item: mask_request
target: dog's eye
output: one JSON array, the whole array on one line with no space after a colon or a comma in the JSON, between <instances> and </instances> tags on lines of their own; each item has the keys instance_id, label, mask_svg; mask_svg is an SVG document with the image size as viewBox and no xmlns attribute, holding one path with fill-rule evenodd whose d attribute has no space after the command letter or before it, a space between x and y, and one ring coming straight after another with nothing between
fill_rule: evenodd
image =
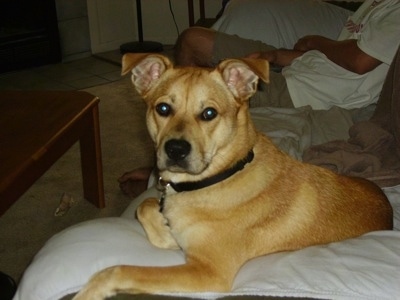
<instances>
[{"instance_id":1,"label":"dog's eye","mask_svg":"<svg viewBox=\"0 0 400 300\"><path fill-rule=\"evenodd\" d=\"M201 117L202 120L209 121L213 119L217 116L218 113L217 112L214 108L208 107L210 108L207 108L202 112Z\"/></svg>"},{"instance_id":2,"label":"dog's eye","mask_svg":"<svg viewBox=\"0 0 400 300\"><path fill-rule=\"evenodd\" d=\"M165 103L160 103L156 106L156 110L159 115L162 116L166 117L166 116L170 115L171 111L171 106Z\"/></svg>"}]
</instances>

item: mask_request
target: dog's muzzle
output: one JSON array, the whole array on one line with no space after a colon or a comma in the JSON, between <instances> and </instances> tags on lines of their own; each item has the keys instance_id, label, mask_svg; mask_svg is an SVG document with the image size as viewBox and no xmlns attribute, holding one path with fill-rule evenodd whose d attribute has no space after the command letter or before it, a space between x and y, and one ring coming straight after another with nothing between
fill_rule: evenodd
<instances>
[{"instance_id":1,"label":"dog's muzzle","mask_svg":"<svg viewBox=\"0 0 400 300\"><path fill-rule=\"evenodd\" d=\"M180 165L178 166L185 167L184 162L187 156L190 154L191 150L191 144L185 140L181 139L172 139L168 141L164 144L164 149L170 161L170 164Z\"/></svg>"}]
</instances>

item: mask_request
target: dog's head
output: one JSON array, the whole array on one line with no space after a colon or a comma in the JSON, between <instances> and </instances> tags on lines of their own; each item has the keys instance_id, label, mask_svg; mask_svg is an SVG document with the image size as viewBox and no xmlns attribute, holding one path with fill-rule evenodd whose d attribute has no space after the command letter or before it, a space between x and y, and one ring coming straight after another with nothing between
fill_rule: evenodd
<instances>
[{"instance_id":1,"label":"dog's head","mask_svg":"<svg viewBox=\"0 0 400 300\"><path fill-rule=\"evenodd\" d=\"M157 150L157 165L163 177L168 180L199 180L230 167L245 156L255 143L256 134L248 114L248 100L256 91L259 77L268 83L268 62L264 60L244 59L231 59L222 61L215 69L211 69L188 67L175 67L167 57L156 54L124 54L123 59L122 75L132 71L132 80L133 84L148 106L147 115L147 124L150 135L154 142Z\"/></svg>"}]
</instances>

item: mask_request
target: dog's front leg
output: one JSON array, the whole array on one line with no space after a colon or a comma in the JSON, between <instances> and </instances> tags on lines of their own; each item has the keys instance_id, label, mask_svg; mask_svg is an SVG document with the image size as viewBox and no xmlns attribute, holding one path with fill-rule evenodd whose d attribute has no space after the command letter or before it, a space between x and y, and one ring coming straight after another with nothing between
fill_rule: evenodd
<instances>
[{"instance_id":1,"label":"dog's front leg","mask_svg":"<svg viewBox=\"0 0 400 300\"><path fill-rule=\"evenodd\" d=\"M205 262L194 261L181 265L162 267L151 267L129 266L125 265L110 267L95 274L77 295L72 300L101 300L116 295L117 293L130 294L138 294L143 293L147 294L162 293L187 292L203 292L207 291L224 292L229 291L236 272L229 272L225 274L225 270L221 268L223 273L214 265L210 265Z\"/></svg>"},{"instance_id":2,"label":"dog's front leg","mask_svg":"<svg viewBox=\"0 0 400 300\"><path fill-rule=\"evenodd\" d=\"M114 289L115 284L112 279L113 276L115 276L115 271L120 267L110 267L99 272L92 276L87 284L74 296L72 300L102 300L112 296L116 295L118 291Z\"/></svg>"},{"instance_id":3,"label":"dog's front leg","mask_svg":"<svg viewBox=\"0 0 400 300\"><path fill-rule=\"evenodd\" d=\"M166 220L160 211L159 203L157 199L153 198L149 198L144 200L141 205L137 209L137 216L145 231L150 242L154 245L160 248L173 249L178 249L180 248L176 241L172 235L169 227Z\"/></svg>"}]
</instances>

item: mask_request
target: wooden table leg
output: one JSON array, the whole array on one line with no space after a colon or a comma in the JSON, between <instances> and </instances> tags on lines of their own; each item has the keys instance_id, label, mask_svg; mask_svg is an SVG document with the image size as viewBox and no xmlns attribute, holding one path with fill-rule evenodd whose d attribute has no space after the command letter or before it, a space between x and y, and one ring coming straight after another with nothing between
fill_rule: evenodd
<instances>
[{"instance_id":1,"label":"wooden table leg","mask_svg":"<svg viewBox=\"0 0 400 300\"><path fill-rule=\"evenodd\" d=\"M83 183L84 195L85 198L99 208L105 208L105 202L103 178L102 160L100 134L99 117L98 105L95 105L92 110L91 114L88 113L85 122L85 130L80 139L81 162Z\"/></svg>"}]
</instances>

